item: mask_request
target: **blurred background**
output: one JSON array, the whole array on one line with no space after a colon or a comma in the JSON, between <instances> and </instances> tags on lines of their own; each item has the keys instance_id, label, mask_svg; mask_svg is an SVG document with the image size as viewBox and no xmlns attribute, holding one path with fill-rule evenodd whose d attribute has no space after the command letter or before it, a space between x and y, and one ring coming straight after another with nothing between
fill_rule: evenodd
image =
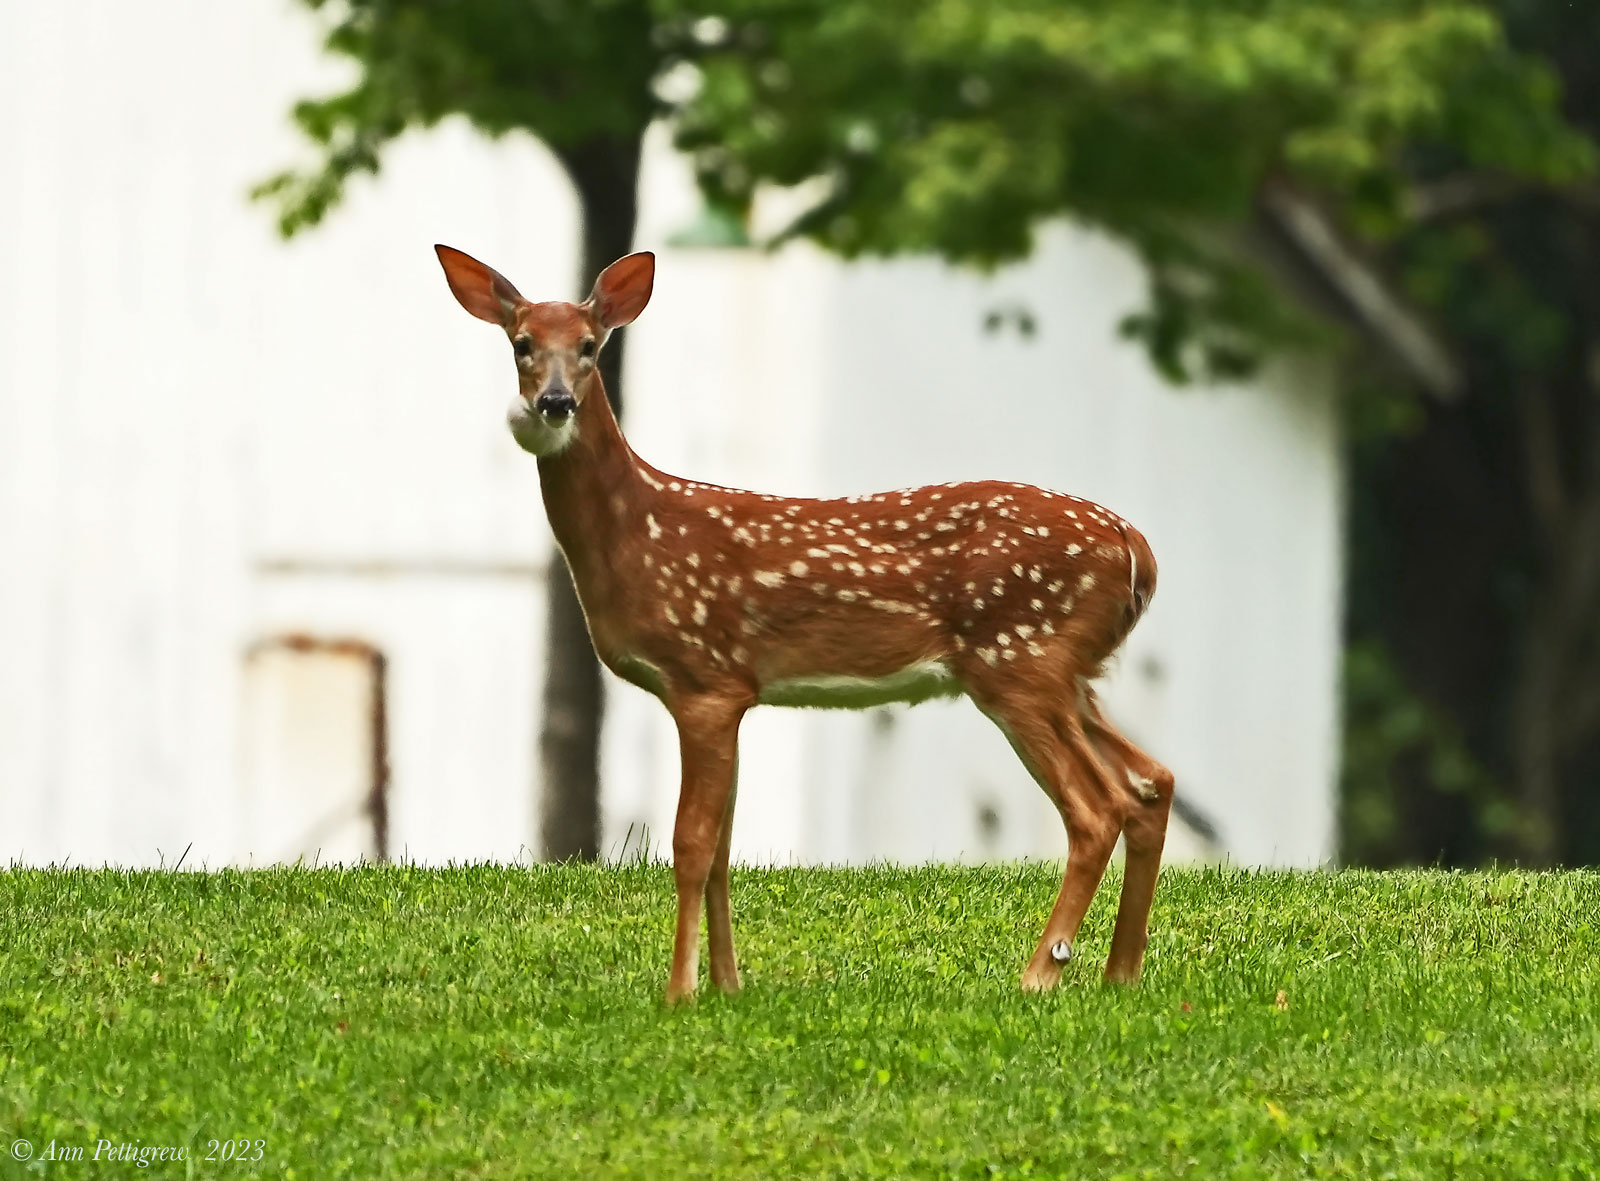
<instances>
[{"instance_id":1,"label":"blurred background","mask_svg":"<svg viewBox=\"0 0 1600 1181\"><path fill-rule=\"evenodd\" d=\"M23 863L217 865L295 860L612 858L668 851L677 786L676 737L659 703L598 670L542 513L536 469L502 425L514 377L503 341L452 300L429 247L441 241L482 257L533 299L580 299L600 267L635 248L659 254L652 306L606 349L607 383L633 447L657 466L702 480L819 497L965 478L1021 479L1100 500L1139 525L1161 562L1160 590L1105 686L1111 715L1180 782L1170 857L1270 865L1595 863L1600 850L1600 7L1558 0L454 0L165 0L17 3L0 10L0 857ZM910 710L753 712L744 723L736 856L760 863L1059 856L1061 823L996 731L965 703Z\"/></svg>"}]
</instances>

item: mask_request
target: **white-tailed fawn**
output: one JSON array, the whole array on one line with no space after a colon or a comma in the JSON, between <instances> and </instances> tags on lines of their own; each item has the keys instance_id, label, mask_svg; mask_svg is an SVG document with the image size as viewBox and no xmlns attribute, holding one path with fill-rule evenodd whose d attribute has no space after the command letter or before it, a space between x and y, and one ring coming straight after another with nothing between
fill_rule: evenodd
<instances>
[{"instance_id":1,"label":"white-tailed fawn","mask_svg":"<svg viewBox=\"0 0 1600 1181\"><path fill-rule=\"evenodd\" d=\"M667 999L688 999L698 987L699 910L707 911L711 980L727 992L739 989L728 890L738 731L744 713L757 704L855 708L965 694L998 726L1064 818L1070 846L1061 890L1021 980L1024 989L1045 991L1057 983L1119 835L1125 837L1125 871L1105 977L1130 982L1140 974L1173 790L1173 775L1112 728L1089 685L1144 612L1156 584L1156 565L1144 537L1116 514L1083 499L1013 482L953 483L835 499L790 498L711 485L666 474L637 457L620 432L595 363L611 332L638 317L653 291L654 255L634 253L605 268L586 303L527 302L502 275L458 250L438 245L437 253L454 296L470 314L500 327L509 338L519 384L507 416L516 443L536 457L548 520L571 571L598 657L613 673L659 697L677 723L682 776L672 844L678 907Z\"/></svg>"}]
</instances>

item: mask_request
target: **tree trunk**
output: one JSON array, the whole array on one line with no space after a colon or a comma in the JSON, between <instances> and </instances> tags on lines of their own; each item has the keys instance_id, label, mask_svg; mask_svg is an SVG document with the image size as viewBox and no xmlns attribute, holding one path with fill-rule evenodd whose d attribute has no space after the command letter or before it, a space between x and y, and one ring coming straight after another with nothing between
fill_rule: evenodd
<instances>
[{"instance_id":1,"label":"tree trunk","mask_svg":"<svg viewBox=\"0 0 1600 1181\"><path fill-rule=\"evenodd\" d=\"M1519 829L1522 863L1540 868L1554 864L1559 858L1557 830L1561 781L1561 752L1557 731L1559 664L1554 647L1556 639L1546 613L1537 609L1529 620L1512 705L1515 771L1521 812Z\"/></svg>"},{"instance_id":2,"label":"tree trunk","mask_svg":"<svg viewBox=\"0 0 1600 1181\"><path fill-rule=\"evenodd\" d=\"M1513 703L1514 749L1517 784L1522 810L1522 856L1529 865L1551 865L1566 860L1569 850L1565 805L1571 788L1566 776L1570 761L1592 743L1596 719L1589 703L1595 700L1598 667L1590 657L1600 604L1600 421L1575 431L1570 424L1593 410L1581 401L1564 415L1557 415L1553 391L1530 381L1520 392L1529 498L1542 541L1540 585L1527 616ZM1563 444L1575 435L1588 441L1584 455L1569 467L1563 456ZM1588 396L1600 395L1600 353L1591 360ZM1582 466L1582 475L1569 475L1570 467Z\"/></svg>"},{"instance_id":3,"label":"tree trunk","mask_svg":"<svg viewBox=\"0 0 1600 1181\"><path fill-rule=\"evenodd\" d=\"M601 672L565 561L551 564L547 588L546 667L540 749L541 780L540 831L544 858L595 860L599 853L599 745L602 715ZM631 138L590 141L558 153L577 189L580 199L583 241L580 263L583 292L602 268L631 250L637 214L637 184L643 131ZM612 335L601 355L599 369L619 420L623 407L621 377L626 332Z\"/></svg>"}]
</instances>

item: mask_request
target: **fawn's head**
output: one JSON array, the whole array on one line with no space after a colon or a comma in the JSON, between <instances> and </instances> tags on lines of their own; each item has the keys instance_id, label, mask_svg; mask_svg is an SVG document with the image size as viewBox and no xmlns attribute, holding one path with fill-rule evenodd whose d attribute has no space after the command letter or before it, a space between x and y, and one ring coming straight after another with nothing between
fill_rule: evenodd
<instances>
[{"instance_id":1,"label":"fawn's head","mask_svg":"<svg viewBox=\"0 0 1600 1181\"><path fill-rule=\"evenodd\" d=\"M597 279L589 299L580 305L563 302L529 303L502 275L465 253L443 245L434 246L455 299L472 315L503 327L511 342L518 375L519 395L506 414L514 438L523 449L539 457L558 455L575 437L577 412L595 385L598 356L612 330L632 322L648 303L653 284L654 256L649 251L629 255L608 266Z\"/></svg>"}]
</instances>

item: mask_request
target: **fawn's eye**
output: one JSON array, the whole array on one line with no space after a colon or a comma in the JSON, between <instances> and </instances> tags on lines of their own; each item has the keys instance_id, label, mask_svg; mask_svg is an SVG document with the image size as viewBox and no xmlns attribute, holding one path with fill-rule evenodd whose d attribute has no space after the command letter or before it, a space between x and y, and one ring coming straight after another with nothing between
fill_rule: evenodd
<instances>
[{"instance_id":1,"label":"fawn's eye","mask_svg":"<svg viewBox=\"0 0 1600 1181\"><path fill-rule=\"evenodd\" d=\"M518 337L513 342L513 348L515 356L519 358L525 358L530 356L532 352L532 344L531 340L525 337Z\"/></svg>"},{"instance_id":2,"label":"fawn's eye","mask_svg":"<svg viewBox=\"0 0 1600 1181\"><path fill-rule=\"evenodd\" d=\"M591 338L587 338L580 344L579 354L580 358L587 360L591 360L595 357L597 350L597 345L595 339Z\"/></svg>"}]
</instances>

